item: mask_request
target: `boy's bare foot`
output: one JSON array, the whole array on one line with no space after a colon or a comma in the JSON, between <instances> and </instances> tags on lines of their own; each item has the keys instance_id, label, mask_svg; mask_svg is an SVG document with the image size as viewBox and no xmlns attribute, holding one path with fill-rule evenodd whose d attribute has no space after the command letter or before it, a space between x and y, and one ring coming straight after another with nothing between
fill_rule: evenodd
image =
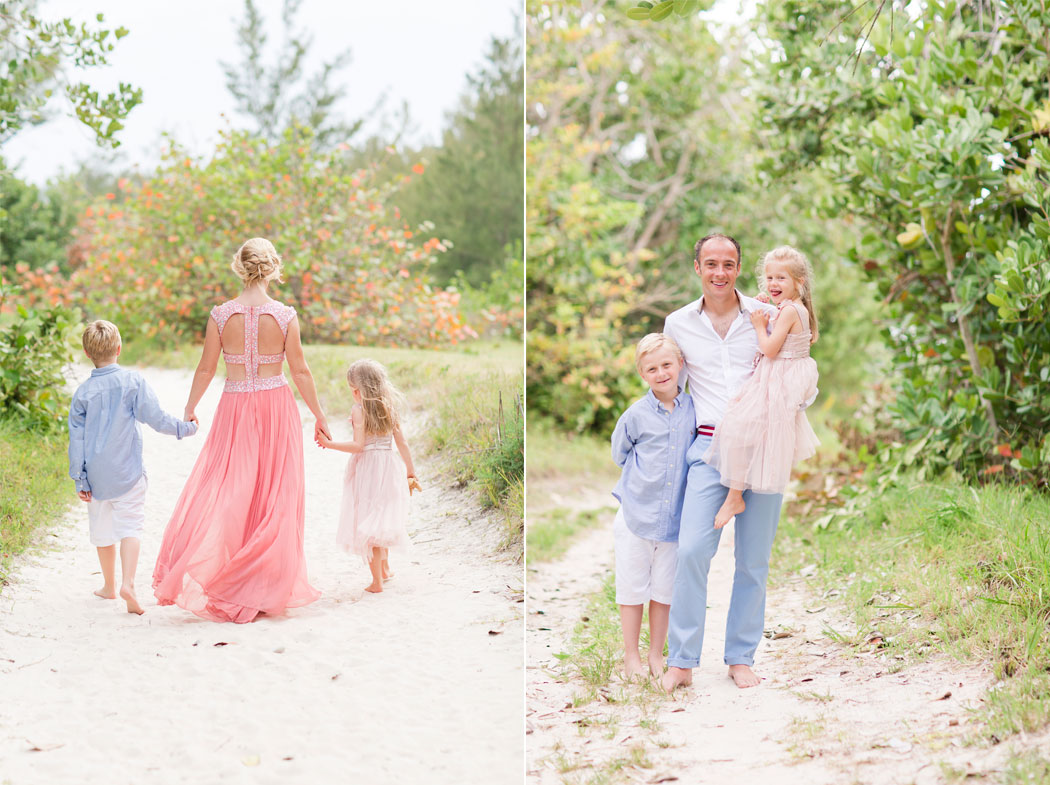
<instances>
[{"instance_id":1,"label":"boy's bare foot","mask_svg":"<svg viewBox=\"0 0 1050 785\"><path fill-rule=\"evenodd\" d=\"M365 586L365 591L373 593L379 593L383 591L382 582L374 582L366 587Z\"/></svg>"},{"instance_id":2,"label":"boy's bare foot","mask_svg":"<svg viewBox=\"0 0 1050 785\"><path fill-rule=\"evenodd\" d=\"M677 688L691 685L692 681L692 669L688 669L670 666L661 679L661 685L666 692L670 694Z\"/></svg>"},{"instance_id":3,"label":"boy's bare foot","mask_svg":"<svg viewBox=\"0 0 1050 785\"><path fill-rule=\"evenodd\" d=\"M94 594L99 597L105 599L115 599L117 595L115 589L111 588L104 587L94 591Z\"/></svg>"},{"instance_id":4,"label":"boy's bare foot","mask_svg":"<svg viewBox=\"0 0 1050 785\"><path fill-rule=\"evenodd\" d=\"M746 509L746 505L742 498L734 498L734 494L730 494L715 516L714 529L720 529L727 525L732 518L741 513Z\"/></svg>"},{"instance_id":5,"label":"boy's bare foot","mask_svg":"<svg viewBox=\"0 0 1050 785\"><path fill-rule=\"evenodd\" d=\"M742 689L758 686L761 682L761 678L746 664L729 665L729 677L733 679L737 686Z\"/></svg>"},{"instance_id":6,"label":"boy's bare foot","mask_svg":"<svg viewBox=\"0 0 1050 785\"><path fill-rule=\"evenodd\" d=\"M120 591L120 596L126 603L128 612L140 615L144 614L144 610L139 603L132 588L128 587L122 587Z\"/></svg>"},{"instance_id":7,"label":"boy's bare foot","mask_svg":"<svg viewBox=\"0 0 1050 785\"><path fill-rule=\"evenodd\" d=\"M648 663L650 675L654 678L660 679L664 672L665 663L662 654L650 654L648 658Z\"/></svg>"},{"instance_id":8,"label":"boy's bare foot","mask_svg":"<svg viewBox=\"0 0 1050 785\"><path fill-rule=\"evenodd\" d=\"M636 679L640 679L644 677L645 671L642 665L640 654L634 653L632 654L626 654L624 658L624 676L627 681L632 681Z\"/></svg>"}]
</instances>

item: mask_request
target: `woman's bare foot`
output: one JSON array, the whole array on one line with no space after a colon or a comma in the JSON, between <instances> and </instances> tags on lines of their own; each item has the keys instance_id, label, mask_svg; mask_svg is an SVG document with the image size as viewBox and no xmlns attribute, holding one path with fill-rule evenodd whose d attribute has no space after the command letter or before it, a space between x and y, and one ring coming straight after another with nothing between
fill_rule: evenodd
<instances>
[{"instance_id":1,"label":"woman's bare foot","mask_svg":"<svg viewBox=\"0 0 1050 785\"><path fill-rule=\"evenodd\" d=\"M115 589L112 587L105 587L94 591L94 594L99 597L105 599L115 599L117 595Z\"/></svg>"},{"instance_id":2,"label":"woman's bare foot","mask_svg":"<svg viewBox=\"0 0 1050 785\"><path fill-rule=\"evenodd\" d=\"M653 654L651 653L648 658L648 663L650 675L654 678L658 679L663 676L665 663L662 654Z\"/></svg>"},{"instance_id":3,"label":"woman's bare foot","mask_svg":"<svg viewBox=\"0 0 1050 785\"><path fill-rule=\"evenodd\" d=\"M729 665L729 677L733 679L737 686L742 689L758 686L762 679L746 664Z\"/></svg>"},{"instance_id":4,"label":"woman's bare foot","mask_svg":"<svg viewBox=\"0 0 1050 785\"><path fill-rule=\"evenodd\" d=\"M373 583L365 587L365 591L373 593L379 593L383 591L383 587L381 582L373 582Z\"/></svg>"},{"instance_id":5,"label":"woman's bare foot","mask_svg":"<svg viewBox=\"0 0 1050 785\"><path fill-rule=\"evenodd\" d=\"M144 614L144 610L139 603L132 587L121 587L120 596L126 603L128 612L140 615Z\"/></svg>"},{"instance_id":6,"label":"woman's bare foot","mask_svg":"<svg viewBox=\"0 0 1050 785\"><path fill-rule=\"evenodd\" d=\"M641 659L638 653L625 654L624 661L624 674L627 681L632 681L636 679L640 679L644 677L645 671L642 665Z\"/></svg>"},{"instance_id":7,"label":"woman's bare foot","mask_svg":"<svg viewBox=\"0 0 1050 785\"><path fill-rule=\"evenodd\" d=\"M732 492L730 493L716 515L714 525L714 529L720 529L727 525L732 518L741 513L746 509L746 505L741 496Z\"/></svg>"},{"instance_id":8,"label":"woman's bare foot","mask_svg":"<svg viewBox=\"0 0 1050 785\"><path fill-rule=\"evenodd\" d=\"M677 688L691 685L692 681L692 669L688 669L671 666L667 668L666 672L661 679L661 685L666 692L670 694Z\"/></svg>"}]
</instances>

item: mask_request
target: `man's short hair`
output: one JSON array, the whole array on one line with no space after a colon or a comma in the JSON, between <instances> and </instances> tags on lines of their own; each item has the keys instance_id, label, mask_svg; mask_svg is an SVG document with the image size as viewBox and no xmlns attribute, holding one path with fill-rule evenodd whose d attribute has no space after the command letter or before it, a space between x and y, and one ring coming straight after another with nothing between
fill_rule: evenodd
<instances>
[{"instance_id":1,"label":"man's short hair","mask_svg":"<svg viewBox=\"0 0 1050 785\"><path fill-rule=\"evenodd\" d=\"M728 235L721 233L713 233L704 237L697 242L694 249L694 263L699 263L703 245L707 242L716 239L721 239L729 241L736 248L738 265L739 266L742 258L741 251L741 247L738 241L734 238Z\"/></svg>"},{"instance_id":2,"label":"man's short hair","mask_svg":"<svg viewBox=\"0 0 1050 785\"><path fill-rule=\"evenodd\" d=\"M97 320L87 325L82 337L82 344L86 353L93 361L98 362L109 360L115 358L121 345L121 338L118 328L113 323L103 320Z\"/></svg>"},{"instance_id":3,"label":"man's short hair","mask_svg":"<svg viewBox=\"0 0 1050 785\"><path fill-rule=\"evenodd\" d=\"M679 360L684 363L684 357L679 347L675 341L664 333L650 333L641 339L637 345L636 350L636 369L641 373L642 360L646 355L658 350L666 345L671 348Z\"/></svg>"}]
</instances>

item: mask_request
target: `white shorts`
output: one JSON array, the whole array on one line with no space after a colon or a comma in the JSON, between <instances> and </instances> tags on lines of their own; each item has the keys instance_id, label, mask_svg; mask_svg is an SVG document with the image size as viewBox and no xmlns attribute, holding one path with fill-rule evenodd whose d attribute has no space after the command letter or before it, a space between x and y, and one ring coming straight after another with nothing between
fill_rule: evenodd
<instances>
[{"instance_id":1,"label":"white shorts","mask_svg":"<svg viewBox=\"0 0 1050 785\"><path fill-rule=\"evenodd\" d=\"M93 499L88 504L90 543L98 547L112 546L127 537L135 537L141 539L145 520L144 507L147 482L144 474L137 483L126 493L114 499L102 500Z\"/></svg>"},{"instance_id":2,"label":"white shorts","mask_svg":"<svg viewBox=\"0 0 1050 785\"><path fill-rule=\"evenodd\" d=\"M677 543L644 539L634 534L627 526L621 508L617 513L614 524L616 601L620 605L640 605L650 600L669 605L671 601L677 562Z\"/></svg>"}]
</instances>

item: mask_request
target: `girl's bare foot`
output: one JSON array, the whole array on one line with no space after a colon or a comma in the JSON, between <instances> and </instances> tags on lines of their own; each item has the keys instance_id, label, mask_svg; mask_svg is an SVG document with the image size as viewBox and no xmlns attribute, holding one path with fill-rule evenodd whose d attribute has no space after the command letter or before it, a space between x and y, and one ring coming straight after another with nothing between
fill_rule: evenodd
<instances>
[{"instance_id":1,"label":"girl's bare foot","mask_svg":"<svg viewBox=\"0 0 1050 785\"><path fill-rule=\"evenodd\" d=\"M758 686L762 679L746 664L729 665L729 675L740 689Z\"/></svg>"},{"instance_id":2,"label":"girl's bare foot","mask_svg":"<svg viewBox=\"0 0 1050 785\"><path fill-rule=\"evenodd\" d=\"M382 580L388 580L394 577L394 573L390 569L387 561L385 559L382 563Z\"/></svg>"},{"instance_id":3,"label":"girl's bare foot","mask_svg":"<svg viewBox=\"0 0 1050 785\"><path fill-rule=\"evenodd\" d=\"M650 654L648 658L648 663L650 675L654 678L658 679L662 677L664 670L665 662L662 654Z\"/></svg>"},{"instance_id":4,"label":"girl's bare foot","mask_svg":"<svg viewBox=\"0 0 1050 785\"><path fill-rule=\"evenodd\" d=\"M94 594L99 597L105 599L115 599L117 595L115 589L111 587L105 587L94 591Z\"/></svg>"},{"instance_id":5,"label":"girl's bare foot","mask_svg":"<svg viewBox=\"0 0 1050 785\"><path fill-rule=\"evenodd\" d=\"M138 602L133 589L129 587L122 587L120 591L120 596L126 603L128 612L140 615L144 614L144 610Z\"/></svg>"},{"instance_id":6,"label":"girl's bare foot","mask_svg":"<svg viewBox=\"0 0 1050 785\"><path fill-rule=\"evenodd\" d=\"M741 513L746 509L746 505L741 496L731 492L715 516L714 529L720 529L727 525L732 518Z\"/></svg>"},{"instance_id":7,"label":"girl's bare foot","mask_svg":"<svg viewBox=\"0 0 1050 785\"><path fill-rule=\"evenodd\" d=\"M677 688L691 685L692 681L692 670L672 666L667 669L660 682L664 690L670 694Z\"/></svg>"},{"instance_id":8,"label":"girl's bare foot","mask_svg":"<svg viewBox=\"0 0 1050 785\"><path fill-rule=\"evenodd\" d=\"M627 681L643 678L645 673L640 656L637 652L632 654L626 654L624 658L624 674Z\"/></svg>"},{"instance_id":9,"label":"girl's bare foot","mask_svg":"<svg viewBox=\"0 0 1050 785\"><path fill-rule=\"evenodd\" d=\"M379 593L383 591L382 582L374 582L365 588L365 591L373 593Z\"/></svg>"}]
</instances>

